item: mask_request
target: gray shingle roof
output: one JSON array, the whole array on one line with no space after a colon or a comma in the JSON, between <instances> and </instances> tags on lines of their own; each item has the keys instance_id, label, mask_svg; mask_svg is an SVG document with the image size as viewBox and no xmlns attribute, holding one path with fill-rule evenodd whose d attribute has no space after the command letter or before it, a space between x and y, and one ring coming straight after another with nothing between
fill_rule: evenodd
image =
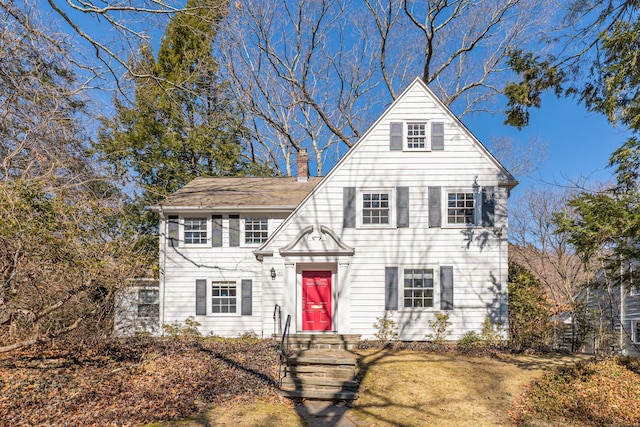
<instances>
[{"instance_id":1,"label":"gray shingle roof","mask_svg":"<svg viewBox=\"0 0 640 427\"><path fill-rule=\"evenodd\" d=\"M248 208L257 207L292 208L296 206L312 191L322 178L318 177L310 177L306 183L300 182L295 177L263 178L223 177L200 177L193 180L160 203L161 207L207 208L244 207Z\"/></svg>"}]
</instances>

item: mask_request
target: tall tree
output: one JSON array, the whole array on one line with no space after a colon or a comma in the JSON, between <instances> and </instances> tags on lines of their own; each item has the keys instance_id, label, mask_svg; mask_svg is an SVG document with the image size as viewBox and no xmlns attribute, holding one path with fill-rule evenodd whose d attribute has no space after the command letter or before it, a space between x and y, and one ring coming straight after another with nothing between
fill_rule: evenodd
<instances>
[{"instance_id":1,"label":"tall tree","mask_svg":"<svg viewBox=\"0 0 640 427\"><path fill-rule=\"evenodd\" d=\"M139 198L133 204L143 218L137 220L147 231L157 223L157 218L144 209L181 187L196 176L235 175L261 172L261 168L256 166L250 152L245 151L241 141L244 133L242 114L229 96L227 84L219 77L217 62L211 53L217 25L224 15L217 0L189 0L186 11L177 13L168 25L155 58L149 45L143 44L133 67L137 74L150 77L133 78L135 100L131 106L120 99L115 99L116 115L112 118L103 118L97 147L103 158L112 165L121 176L128 177L131 172L142 191Z\"/></svg>"},{"instance_id":2,"label":"tall tree","mask_svg":"<svg viewBox=\"0 0 640 427\"><path fill-rule=\"evenodd\" d=\"M115 293L128 279L144 272L139 263L146 255L133 250L135 238L119 229L117 217L121 213L118 194L95 165L83 130L85 101L82 96L86 84L73 71L69 49L64 37L49 30L45 35L43 19L32 8L15 6L9 11L0 8L0 55L3 59L0 69L0 160L0 325L0 352L54 339L79 330L85 339L110 331L108 314Z\"/></svg>"},{"instance_id":3,"label":"tall tree","mask_svg":"<svg viewBox=\"0 0 640 427\"><path fill-rule=\"evenodd\" d=\"M522 0L476 2L464 0L419 2L403 0L367 0L363 3L329 0L280 1L273 0L243 0L235 2L222 29L222 62L236 96L252 119L249 124L256 149L265 158L283 163L287 173L292 174L290 156L301 148L306 148L316 162L318 175L322 174L324 161L336 158L353 144L371 122L379 108L391 102L412 79L420 76L460 117L469 112L490 110L491 98L501 92L505 82L506 58L511 49L526 44L534 32L540 31L548 20L546 2Z\"/></svg>"},{"instance_id":4,"label":"tall tree","mask_svg":"<svg viewBox=\"0 0 640 427\"><path fill-rule=\"evenodd\" d=\"M542 93L553 90L557 95L576 96L590 110L605 114L611 123L625 125L635 132L640 131L640 68L638 64L640 45L640 3L636 0L614 1L574 0L569 3L564 19L555 30L539 41L552 43L556 46L550 54L542 55L521 49L516 49L511 52L510 67L519 74L519 80L507 85L505 92L509 100L506 123L521 128L529 123L529 109L540 107Z\"/></svg>"}]
</instances>

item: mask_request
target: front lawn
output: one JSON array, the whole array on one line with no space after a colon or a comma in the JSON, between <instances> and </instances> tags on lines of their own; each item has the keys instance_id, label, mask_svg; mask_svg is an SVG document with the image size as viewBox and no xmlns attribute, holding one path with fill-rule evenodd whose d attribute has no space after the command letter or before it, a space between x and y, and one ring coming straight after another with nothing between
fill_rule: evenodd
<instances>
[{"instance_id":1,"label":"front lawn","mask_svg":"<svg viewBox=\"0 0 640 427\"><path fill-rule=\"evenodd\" d=\"M361 352L362 358L363 376L358 399L353 406L353 417L365 425L378 426L503 426L510 425L510 410L516 396L524 391L524 385L548 371L557 367L575 363L576 357L553 355L499 355L493 357L464 355L454 352L430 353L414 351L368 350Z\"/></svg>"},{"instance_id":2,"label":"front lawn","mask_svg":"<svg viewBox=\"0 0 640 427\"><path fill-rule=\"evenodd\" d=\"M97 345L73 345L69 343L34 348L0 356L0 425L23 426L113 426L196 427L213 425L298 427L305 425L292 403L277 394L277 353L270 342L252 339L137 339L107 341ZM494 352L478 355L461 354L453 350L439 352L420 350L370 349L358 351L362 381L358 398L347 415L360 426L507 426L606 425L627 426L640 425L640 362L613 359L575 364L589 357L560 355L516 355Z\"/></svg>"}]
</instances>

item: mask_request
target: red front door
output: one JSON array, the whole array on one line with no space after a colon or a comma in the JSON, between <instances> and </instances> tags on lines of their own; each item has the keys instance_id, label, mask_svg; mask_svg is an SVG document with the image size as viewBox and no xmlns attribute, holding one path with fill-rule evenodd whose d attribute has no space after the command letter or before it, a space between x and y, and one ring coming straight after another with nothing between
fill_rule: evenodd
<instances>
[{"instance_id":1,"label":"red front door","mask_svg":"<svg viewBox=\"0 0 640 427\"><path fill-rule=\"evenodd\" d=\"M302 315L303 323L303 330L308 331L328 331L332 330L331 319L331 271L302 271L302 297L303 311Z\"/></svg>"}]
</instances>

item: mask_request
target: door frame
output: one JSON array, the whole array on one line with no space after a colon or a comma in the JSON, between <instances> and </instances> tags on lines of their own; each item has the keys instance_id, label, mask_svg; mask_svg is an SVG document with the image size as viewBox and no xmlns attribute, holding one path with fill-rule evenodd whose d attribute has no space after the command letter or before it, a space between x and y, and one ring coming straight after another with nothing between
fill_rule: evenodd
<instances>
[{"instance_id":1,"label":"door frame","mask_svg":"<svg viewBox=\"0 0 640 427\"><path fill-rule=\"evenodd\" d=\"M337 263L296 263L296 329L297 333L319 334L324 333L335 333L337 330L337 310L338 304L336 296L337 294L336 289L338 288L337 279ZM325 331L309 331L303 330L303 315L302 292L302 271L331 271L331 330Z\"/></svg>"}]
</instances>

